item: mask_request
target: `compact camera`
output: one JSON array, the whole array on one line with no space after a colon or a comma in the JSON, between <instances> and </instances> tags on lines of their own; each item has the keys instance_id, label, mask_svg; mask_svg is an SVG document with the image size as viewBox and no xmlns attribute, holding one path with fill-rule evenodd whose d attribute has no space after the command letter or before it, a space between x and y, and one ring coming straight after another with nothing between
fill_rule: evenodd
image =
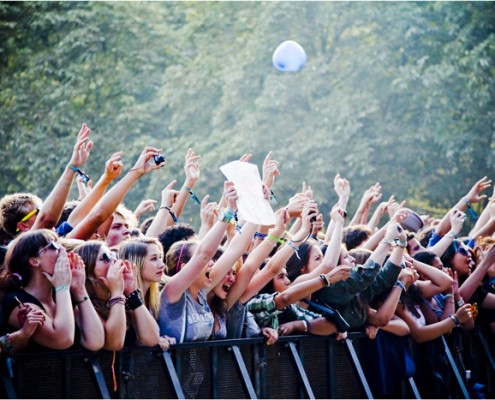
<instances>
[{"instance_id":1,"label":"compact camera","mask_svg":"<svg viewBox=\"0 0 495 400\"><path fill-rule=\"evenodd\" d=\"M158 154L158 155L153 156L154 161L156 165L158 165L165 162L166 159L165 158L162 154Z\"/></svg>"}]
</instances>

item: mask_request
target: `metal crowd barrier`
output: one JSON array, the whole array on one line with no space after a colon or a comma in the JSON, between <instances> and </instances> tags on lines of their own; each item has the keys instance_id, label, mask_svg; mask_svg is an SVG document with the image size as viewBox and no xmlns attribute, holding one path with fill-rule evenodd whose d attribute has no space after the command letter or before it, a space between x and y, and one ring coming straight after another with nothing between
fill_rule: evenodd
<instances>
[{"instance_id":1,"label":"metal crowd barrier","mask_svg":"<svg viewBox=\"0 0 495 400\"><path fill-rule=\"evenodd\" d=\"M374 398L362 366L363 341L368 340L362 333L350 333L346 340L337 342L332 338L313 336L281 337L275 345L267 346L262 338L178 344L165 353L156 348L138 347L128 348L116 353L104 351L94 353L81 350L55 351L40 353L19 354L2 360L3 398L223 398ZM467 367L471 368L471 379L482 381L492 395L495 378L495 364L487 338L479 331L467 334L460 334L462 345L444 342L451 368L451 378L458 383L452 386L451 398L469 398L468 386L464 371ZM422 387L417 387L413 377L401 383L401 398L421 398ZM416 345L411 342L413 354ZM466 358L470 354L475 357Z\"/></svg>"}]
</instances>

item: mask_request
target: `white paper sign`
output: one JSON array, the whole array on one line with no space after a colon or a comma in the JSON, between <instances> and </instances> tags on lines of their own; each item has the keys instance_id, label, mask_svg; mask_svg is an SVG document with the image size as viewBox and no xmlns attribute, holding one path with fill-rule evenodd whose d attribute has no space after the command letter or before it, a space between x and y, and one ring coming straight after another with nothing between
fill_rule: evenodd
<instances>
[{"instance_id":1,"label":"white paper sign","mask_svg":"<svg viewBox=\"0 0 495 400\"><path fill-rule=\"evenodd\" d=\"M219 168L229 181L233 182L240 198L237 203L239 219L258 224L268 226L275 224L275 215L270 205L269 201L264 198L261 179L257 165L251 163L243 162L237 160L226 164Z\"/></svg>"}]
</instances>

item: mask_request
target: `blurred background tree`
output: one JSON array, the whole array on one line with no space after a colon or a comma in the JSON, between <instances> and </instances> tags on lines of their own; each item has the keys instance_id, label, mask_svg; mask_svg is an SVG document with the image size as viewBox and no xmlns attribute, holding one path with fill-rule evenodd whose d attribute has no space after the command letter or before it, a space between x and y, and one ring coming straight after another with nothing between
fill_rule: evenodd
<instances>
[{"instance_id":1,"label":"blurred background tree","mask_svg":"<svg viewBox=\"0 0 495 400\"><path fill-rule=\"evenodd\" d=\"M0 195L18 191L30 191L46 197L68 160L82 121L92 129L95 145L85 172L97 180L105 161L114 151L123 150L125 167L129 169L146 144L164 148L168 166L140 180L124 201L132 209L144 198L160 199L160 191L173 179L183 180L183 158L189 146L201 155L201 178L195 191L201 197L208 193L218 199L223 177L217 167L250 152L259 166L270 149L281 164L275 190L281 204L299 190L303 180L310 184L325 215L334 202L333 177L338 171L351 182L352 193L349 211L353 213L364 190L377 181L383 185L384 200L393 194L418 211L438 216L462 196L475 181L485 175L493 178L495 114L495 4L491 2L125 2L0 2L0 136L1 140ZM299 73L280 73L271 64L271 54L282 41L291 39L303 45L309 60ZM197 221L197 209L191 204L185 208L184 219Z\"/></svg>"}]
</instances>

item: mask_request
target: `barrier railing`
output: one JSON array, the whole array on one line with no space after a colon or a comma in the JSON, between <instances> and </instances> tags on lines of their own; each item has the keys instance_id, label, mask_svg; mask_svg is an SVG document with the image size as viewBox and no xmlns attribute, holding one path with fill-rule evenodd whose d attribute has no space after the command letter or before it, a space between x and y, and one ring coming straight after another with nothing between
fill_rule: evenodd
<instances>
[{"instance_id":1,"label":"barrier railing","mask_svg":"<svg viewBox=\"0 0 495 400\"><path fill-rule=\"evenodd\" d=\"M267 346L262 338L178 344L169 352L163 352L156 348L137 347L125 349L116 353L105 351L94 353L81 350L55 351L40 353L19 354L3 360L2 373L3 397L12 398L373 398L372 390L362 366L365 336L360 333L350 333L346 340L338 342L332 338L313 336L282 337L275 345ZM495 378L495 368L491 345L480 331L461 333L462 351L448 340L444 341L451 368L450 378L457 380L458 385L452 385L451 398L469 398L469 384L464 373L467 364L472 369L471 381L481 382L491 395ZM402 382L400 398L419 398L425 388L416 385L413 377ZM416 345L411 343L411 348L414 354Z\"/></svg>"}]
</instances>

